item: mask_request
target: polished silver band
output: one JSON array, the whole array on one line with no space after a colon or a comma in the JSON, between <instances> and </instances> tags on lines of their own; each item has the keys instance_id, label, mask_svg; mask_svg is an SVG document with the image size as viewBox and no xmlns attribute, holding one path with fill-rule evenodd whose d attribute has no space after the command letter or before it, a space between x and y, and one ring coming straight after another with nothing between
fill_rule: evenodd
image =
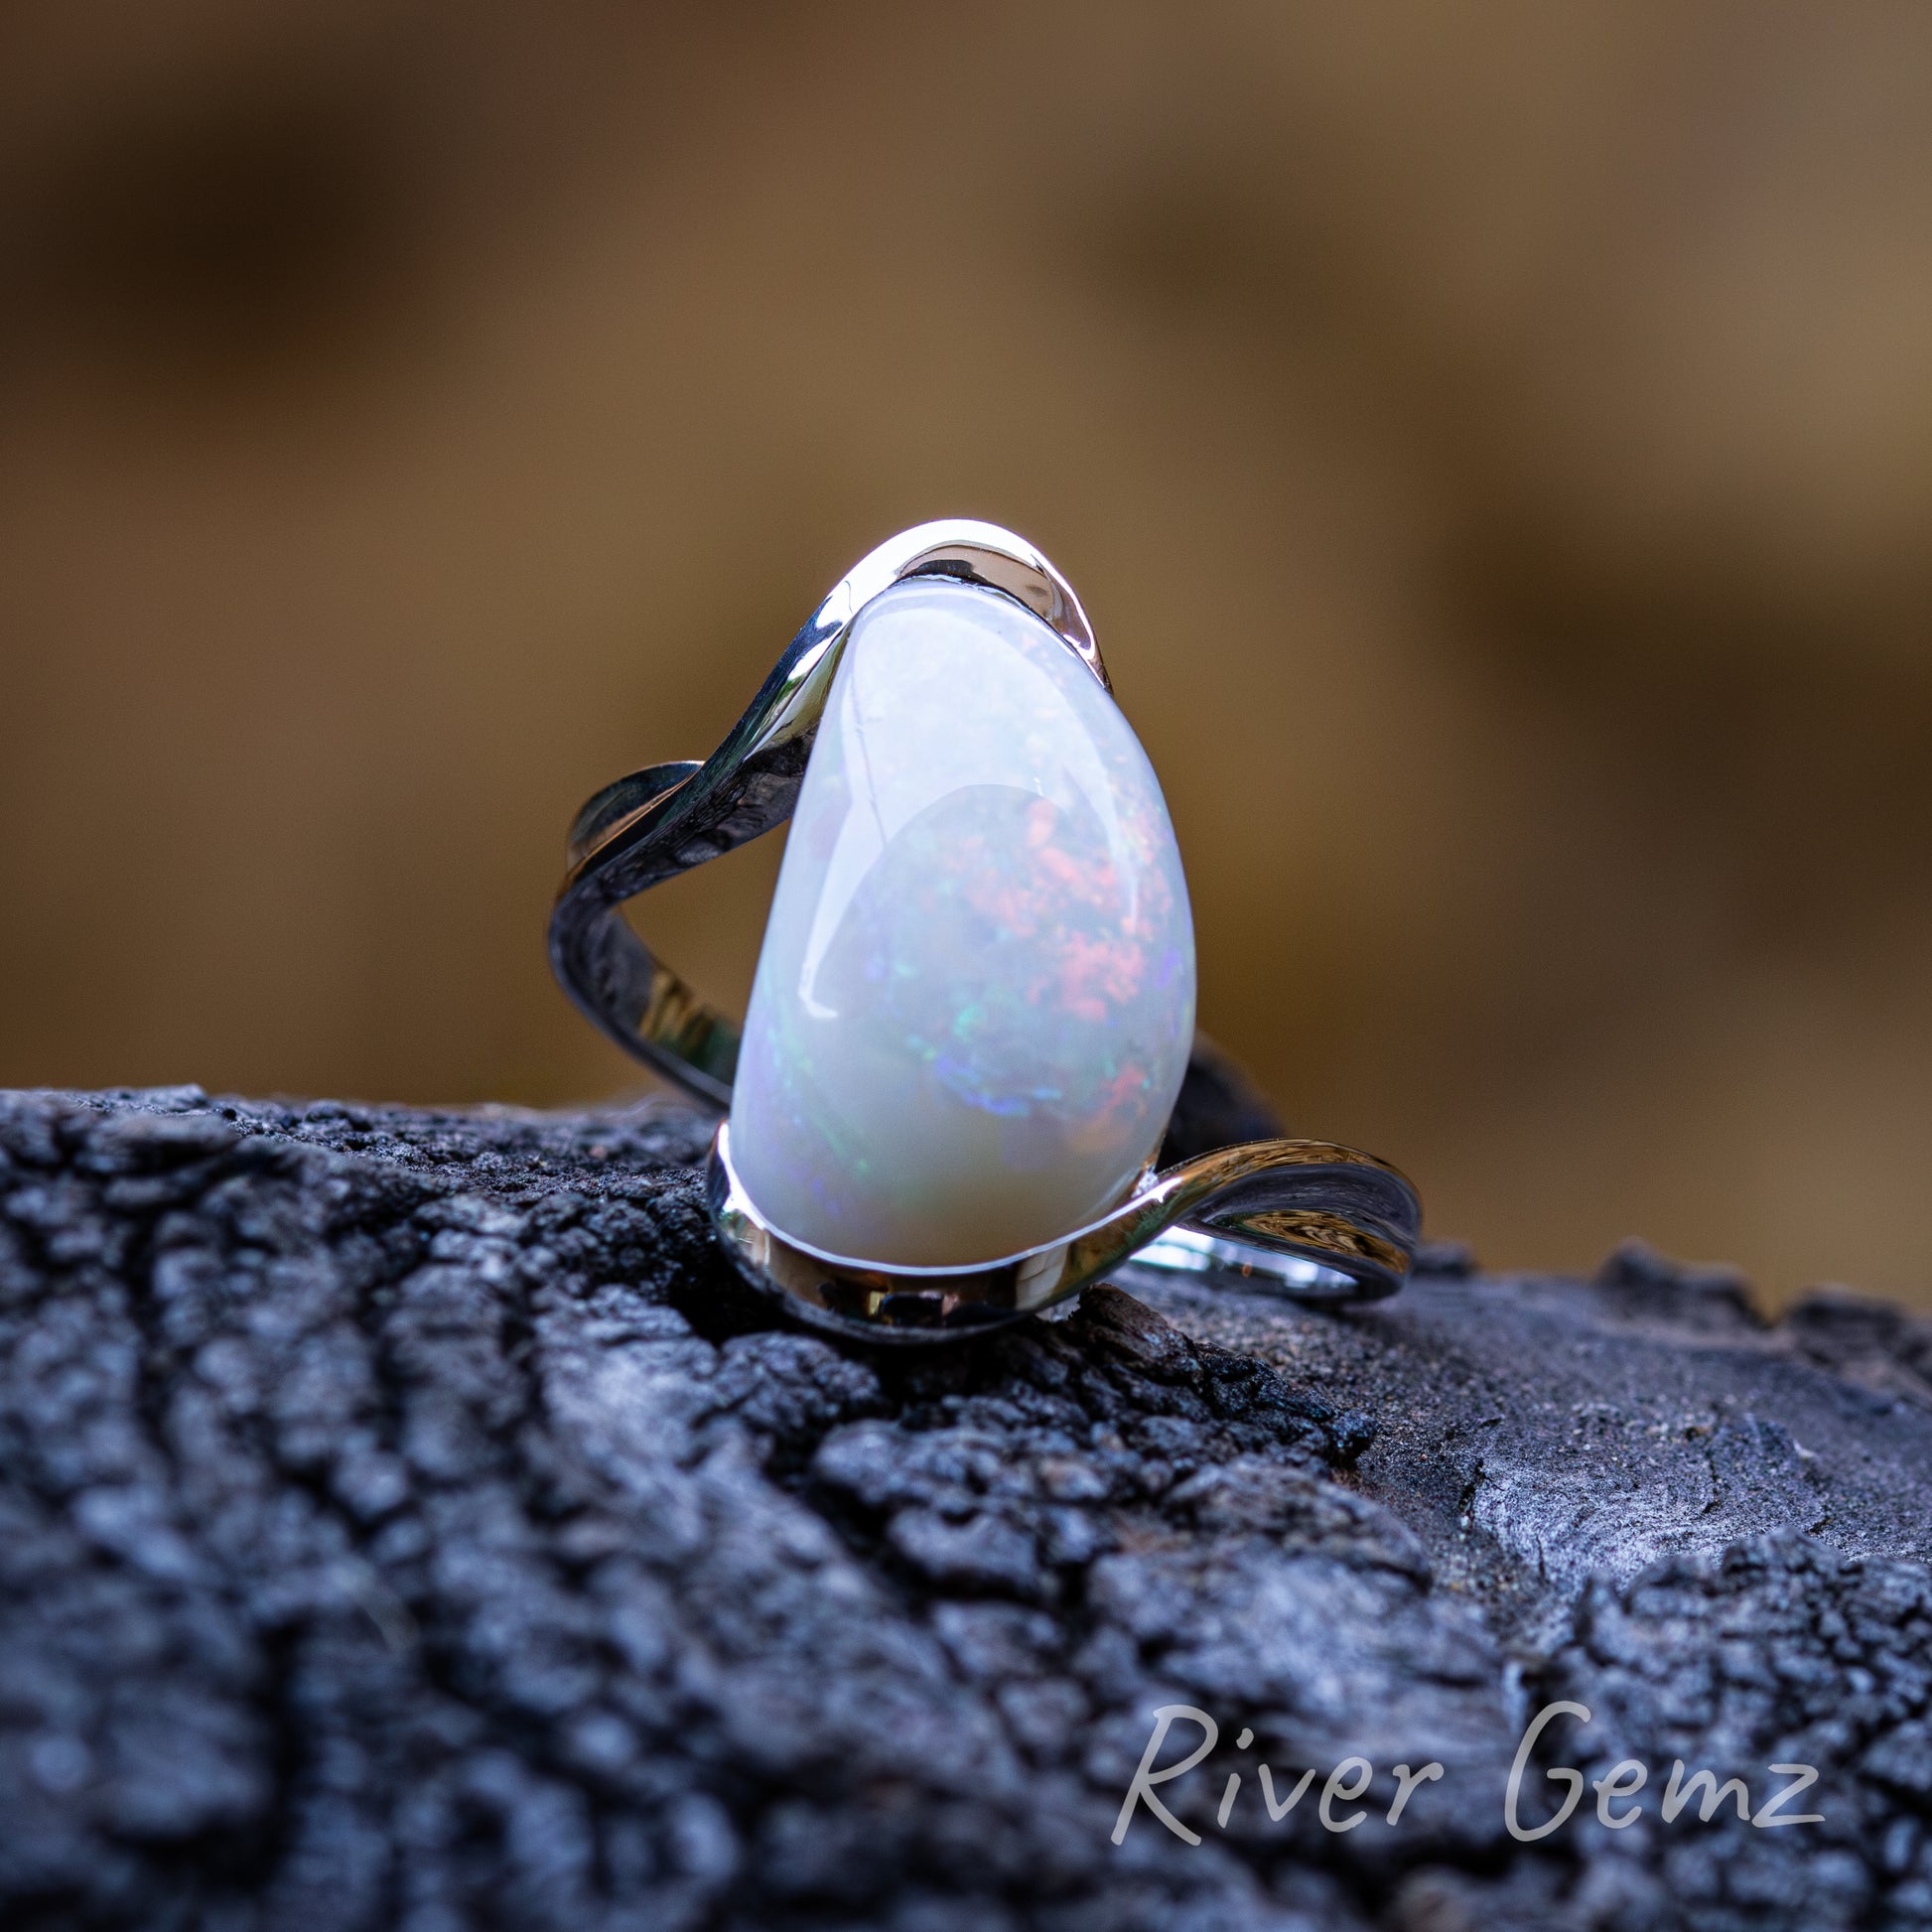
<instances>
[{"instance_id":1,"label":"polished silver band","mask_svg":"<svg viewBox=\"0 0 1932 1932\"><path fill-rule=\"evenodd\" d=\"M655 764L606 786L583 805L568 834L569 870L549 920L549 953L556 976L578 1009L609 1037L694 1099L719 1112L729 1108L740 1037L738 1026L703 1002L644 946L621 914L626 899L770 831L790 818L846 634L860 609L892 584L920 575L948 576L1014 598L1041 620L1111 692L1089 622L1070 586L1032 544L992 524L950 519L913 528L877 548L837 585L793 639L747 711L709 760ZM710 1164L713 1218L748 1281L778 1294L819 1325L918 1337L1013 1317L1061 1298L1120 1262L1215 1274L1318 1304L1381 1298L1402 1286L1419 1236L1420 1205L1407 1179L1374 1158L1319 1143L1269 1141L1199 1154L1144 1183L1115 1214L1048 1250L966 1271L881 1269L854 1258L815 1255L761 1222L731 1172L728 1134L722 1128Z\"/></svg>"},{"instance_id":2,"label":"polished silver band","mask_svg":"<svg viewBox=\"0 0 1932 1932\"><path fill-rule=\"evenodd\" d=\"M720 1127L708 1162L707 1190L712 1217L742 1273L755 1287L781 1292L793 1312L811 1325L872 1339L917 1341L994 1325L1048 1308L1126 1264L1252 1281L1270 1292L1323 1305L1382 1298L1400 1289L1413 1259L1417 1200L1401 1173L1360 1152L1314 1141L1270 1140L1218 1150L1147 1175L1130 1198L1110 1214L1057 1240L977 1268L879 1266L792 1242L762 1218L737 1178L727 1124Z\"/></svg>"}]
</instances>

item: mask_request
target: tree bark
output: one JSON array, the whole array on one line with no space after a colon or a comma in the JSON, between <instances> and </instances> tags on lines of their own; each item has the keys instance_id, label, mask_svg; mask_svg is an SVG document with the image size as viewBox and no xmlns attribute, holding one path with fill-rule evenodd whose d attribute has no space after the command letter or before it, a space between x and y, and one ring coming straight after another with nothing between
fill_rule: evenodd
<instances>
[{"instance_id":1,"label":"tree bark","mask_svg":"<svg viewBox=\"0 0 1932 1932\"><path fill-rule=\"evenodd\" d=\"M702 1127L671 1109L548 1116L216 1101L187 1090L0 1099L0 1924L278 1932L753 1928L1531 1928L1932 1926L1932 1329L1880 1305L1819 1297L1766 1325L1735 1281L1621 1249L1594 1281L1485 1276L1440 1247L1396 1301L1340 1315L1128 1270L1072 1313L942 1352L875 1354L776 1329L738 1290L708 1234L692 1170ZM1211 1719L1216 1742L1191 1771L1160 1783L1116 1831L1164 1706ZM1514 1834L1504 1799L1525 1728L1562 1701L1524 1764ZM1205 1739L1199 1720L1173 1716L1157 1771ZM1575 1815L1538 1838L1570 1782L1586 1779Z\"/></svg>"}]
</instances>

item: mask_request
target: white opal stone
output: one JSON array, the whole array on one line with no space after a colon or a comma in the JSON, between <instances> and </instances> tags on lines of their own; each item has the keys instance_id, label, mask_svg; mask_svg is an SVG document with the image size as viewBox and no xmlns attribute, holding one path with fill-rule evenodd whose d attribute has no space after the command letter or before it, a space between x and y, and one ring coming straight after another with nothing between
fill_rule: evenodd
<instances>
[{"instance_id":1,"label":"white opal stone","mask_svg":"<svg viewBox=\"0 0 1932 1932\"><path fill-rule=\"evenodd\" d=\"M926 577L896 585L866 606L852 625L803 782L758 967L735 1083L730 1142L741 1184L767 1222L798 1243L837 1255L901 1266L974 1265L1055 1240L1116 1206L1160 1142L1185 1068L1194 1025L1195 972L1189 903L1171 822L1153 770L1126 719L1086 666L1033 614L1007 597L953 580Z\"/></svg>"}]
</instances>

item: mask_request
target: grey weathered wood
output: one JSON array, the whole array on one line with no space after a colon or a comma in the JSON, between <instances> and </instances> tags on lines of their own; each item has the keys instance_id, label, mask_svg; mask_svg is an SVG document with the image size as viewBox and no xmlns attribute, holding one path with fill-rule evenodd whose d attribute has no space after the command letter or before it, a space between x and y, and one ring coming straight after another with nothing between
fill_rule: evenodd
<instances>
[{"instance_id":1,"label":"grey weathered wood","mask_svg":"<svg viewBox=\"0 0 1932 1932\"><path fill-rule=\"evenodd\" d=\"M1341 1317L1149 1279L1090 1293L1076 1314L939 1357L875 1359L757 1326L709 1244L690 1172L696 1125L675 1114L486 1117L209 1101L195 1093L0 1097L0 1925L255 1928L1052 1927L1816 1927L1931 1924L1932 1330L1881 1307L1820 1300L1765 1327L1733 1284L1623 1250L1594 1283L1481 1277L1446 1249L1397 1301ZM1595 1718L1551 1733L1546 1763L1649 1765L1640 1822L1613 1834L1583 1813L1533 1847L1506 1835L1501 1794L1525 1716L1565 1696ZM1675 1758L1772 1792L1771 1761L1815 1763L1824 1824L1787 1830L1656 1815ZM1214 1757L1162 1792L1204 1842L1189 1848L1143 1811L1118 1849L1109 1838L1159 1704L1200 1706L1222 1725ZM1368 1822L1334 1834L1315 1815L1321 1780L1348 1754L1373 1760ZM1257 1765L1318 1768L1311 1795L1277 1824L1259 1802ZM1394 1765L1445 1764L1389 1828ZM1214 1819L1228 1771L1244 1777L1225 1830ZM1539 1763L1525 1818L1548 1814Z\"/></svg>"}]
</instances>

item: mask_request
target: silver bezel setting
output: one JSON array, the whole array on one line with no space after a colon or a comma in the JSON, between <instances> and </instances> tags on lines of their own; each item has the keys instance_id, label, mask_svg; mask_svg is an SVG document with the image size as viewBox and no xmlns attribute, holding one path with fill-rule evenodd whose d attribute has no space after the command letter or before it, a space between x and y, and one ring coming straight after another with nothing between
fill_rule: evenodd
<instances>
[{"instance_id":1,"label":"silver bezel setting","mask_svg":"<svg viewBox=\"0 0 1932 1932\"><path fill-rule=\"evenodd\" d=\"M731 1162L729 1122L717 1130L707 1163L707 1203L714 1226L741 1275L752 1287L776 1296L805 1324L868 1340L918 1342L984 1330L1050 1308L1126 1263L1253 1278L1274 1293L1289 1285L1304 1299L1333 1303L1381 1299L1402 1287L1419 1233L1420 1202L1405 1175L1371 1156L1332 1144L1291 1140L1255 1142L1202 1155L1162 1172L1148 1170L1114 1211L1057 1239L993 1261L959 1267L890 1265L832 1253L789 1238L760 1213Z\"/></svg>"}]
</instances>

